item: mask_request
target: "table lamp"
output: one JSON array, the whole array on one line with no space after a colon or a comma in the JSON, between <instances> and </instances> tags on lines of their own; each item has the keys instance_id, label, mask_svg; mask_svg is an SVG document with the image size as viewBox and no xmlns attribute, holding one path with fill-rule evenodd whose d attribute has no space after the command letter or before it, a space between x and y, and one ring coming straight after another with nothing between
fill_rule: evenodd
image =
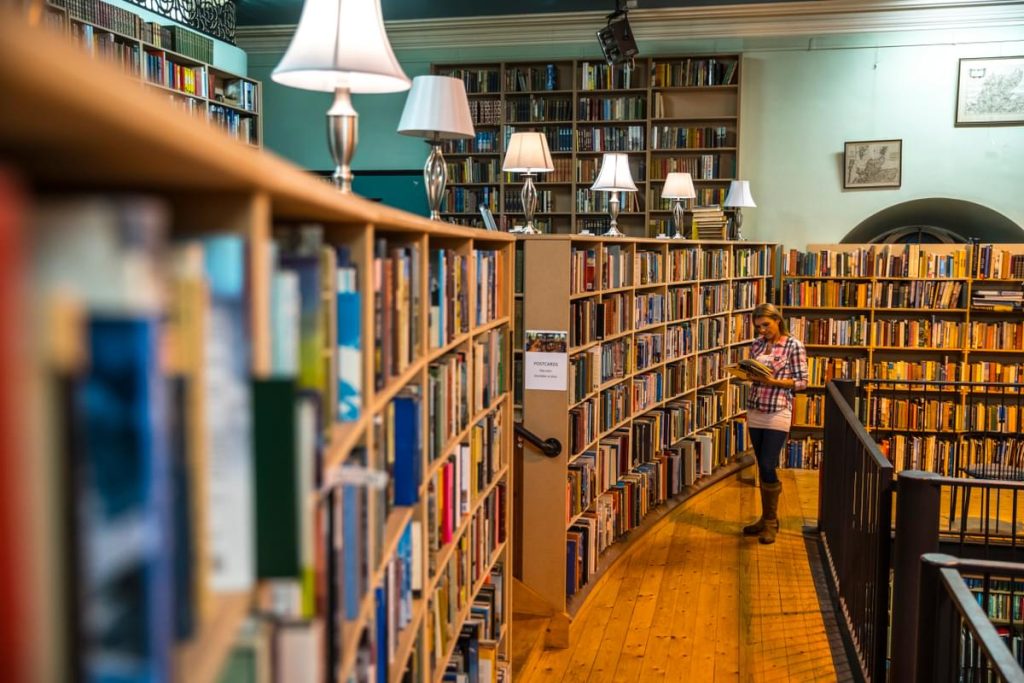
<instances>
[{"instance_id":1,"label":"table lamp","mask_svg":"<svg viewBox=\"0 0 1024 683\"><path fill-rule=\"evenodd\" d=\"M525 234L540 234L533 224L533 218L537 202L537 193L533 181L533 176L538 173L546 173L555 170L544 134L539 132L516 132L511 135L503 162L502 171L523 173L524 184L520 194L526 223L522 230L511 230Z\"/></svg>"},{"instance_id":2,"label":"table lamp","mask_svg":"<svg viewBox=\"0 0 1024 683\"><path fill-rule=\"evenodd\" d=\"M333 176L334 184L343 192L351 192L352 175L351 162L358 141L358 115L351 102L351 93L388 93L408 90L411 84L393 53L384 27L379 0L305 0L297 28L287 50L271 75L272 80L286 86L313 91L334 92L334 100L327 112L329 147L336 166Z\"/></svg>"},{"instance_id":3,"label":"table lamp","mask_svg":"<svg viewBox=\"0 0 1024 683\"><path fill-rule=\"evenodd\" d=\"M743 180L734 180L730 182L730 187L723 206L727 208L735 208L735 218L734 218L736 230L735 240L744 240L741 230L742 220L741 207L757 207L750 193L749 181Z\"/></svg>"},{"instance_id":4,"label":"table lamp","mask_svg":"<svg viewBox=\"0 0 1024 683\"><path fill-rule=\"evenodd\" d=\"M619 153L605 153L603 157L602 165L597 178L590 189L596 191L611 192L609 199L609 213L611 220L609 229L604 236L625 236L617 227L617 219L620 207L619 192L636 192L637 188L632 179L627 155Z\"/></svg>"},{"instance_id":5,"label":"table lamp","mask_svg":"<svg viewBox=\"0 0 1024 683\"><path fill-rule=\"evenodd\" d=\"M475 132L464 84L460 79L446 76L425 75L414 77L398 128L399 134L425 138L431 147L423 172L431 219L440 221L440 207L443 200L447 181L447 169L441 147L444 140L474 138Z\"/></svg>"},{"instance_id":6,"label":"table lamp","mask_svg":"<svg viewBox=\"0 0 1024 683\"><path fill-rule=\"evenodd\" d=\"M672 236L673 239L684 239L683 229L685 222L683 199L696 199L696 194L691 175L685 172L672 172L667 175L661 194L662 199L673 199L672 213L675 232Z\"/></svg>"}]
</instances>

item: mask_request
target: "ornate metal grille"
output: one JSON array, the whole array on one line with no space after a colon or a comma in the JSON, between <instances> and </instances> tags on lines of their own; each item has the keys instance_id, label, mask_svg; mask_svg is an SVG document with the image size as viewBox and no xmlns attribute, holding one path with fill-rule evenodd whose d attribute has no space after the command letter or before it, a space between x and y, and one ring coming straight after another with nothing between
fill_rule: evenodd
<instances>
[{"instance_id":1,"label":"ornate metal grille","mask_svg":"<svg viewBox=\"0 0 1024 683\"><path fill-rule=\"evenodd\" d=\"M210 36L234 45L236 25L236 2L232 0L130 0L133 4L171 19Z\"/></svg>"}]
</instances>

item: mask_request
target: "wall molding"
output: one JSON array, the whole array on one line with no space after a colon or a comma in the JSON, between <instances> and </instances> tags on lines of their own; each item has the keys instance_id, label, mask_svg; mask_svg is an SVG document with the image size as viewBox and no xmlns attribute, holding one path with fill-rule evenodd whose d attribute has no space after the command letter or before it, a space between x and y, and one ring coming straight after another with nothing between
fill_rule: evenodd
<instances>
[{"instance_id":1,"label":"wall molding","mask_svg":"<svg viewBox=\"0 0 1024 683\"><path fill-rule=\"evenodd\" d=\"M636 10L630 11L630 23L642 48L645 41L731 38L755 38L921 30L993 29L1024 25L1024 2L1004 0L813 0L809 1ZM575 12L391 21L385 25L395 51L423 49L517 46L562 43L596 43L595 33L604 23L606 12ZM295 30L295 25L239 26L236 31L236 44L251 54L284 52Z\"/></svg>"}]
</instances>

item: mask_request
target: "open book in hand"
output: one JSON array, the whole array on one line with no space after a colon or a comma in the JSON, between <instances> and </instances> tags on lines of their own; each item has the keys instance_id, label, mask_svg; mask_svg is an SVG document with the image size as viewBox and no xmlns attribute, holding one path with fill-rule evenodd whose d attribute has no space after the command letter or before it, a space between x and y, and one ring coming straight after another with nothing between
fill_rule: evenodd
<instances>
[{"instance_id":1,"label":"open book in hand","mask_svg":"<svg viewBox=\"0 0 1024 683\"><path fill-rule=\"evenodd\" d=\"M726 370L734 376L747 381L752 381L771 378L773 375L772 370L767 366L753 359L742 359L737 364L726 367Z\"/></svg>"}]
</instances>

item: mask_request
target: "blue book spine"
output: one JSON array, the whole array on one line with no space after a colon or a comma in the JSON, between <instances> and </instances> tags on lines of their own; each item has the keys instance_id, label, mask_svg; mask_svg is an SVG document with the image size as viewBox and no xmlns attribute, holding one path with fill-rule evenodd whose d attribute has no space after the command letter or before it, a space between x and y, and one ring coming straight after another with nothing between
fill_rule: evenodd
<instances>
[{"instance_id":1,"label":"blue book spine","mask_svg":"<svg viewBox=\"0 0 1024 683\"><path fill-rule=\"evenodd\" d=\"M172 488L164 384L159 374L157 321L145 318L94 318L88 325L91 366L76 402L83 424L84 450L78 499L80 541L83 545L83 615L107 615L102 620L87 619L84 626L86 681L169 682L174 629Z\"/></svg>"},{"instance_id":2,"label":"blue book spine","mask_svg":"<svg viewBox=\"0 0 1024 683\"><path fill-rule=\"evenodd\" d=\"M420 481L420 458L421 454L420 439L420 402L418 398L410 396L399 396L394 399L395 458L394 471L394 505L412 505L417 504Z\"/></svg>"},{"instance_id":3,"label":"blue book spine","mask_svg":"<svg viewBox=\"0 0 1024 683\"><path fill-rule=\"evenodd\" d=\"M375 589L377 648L377 666L376 670L378 683L388 683L388 609L386 595L386 590L379 586Z\"/></svg>"},{"instance_id":4,"label":"blue book spine","mask_svg":"<svg viewBox=\"0 0 1024 683\"><path fill-rule=\"evenodd\" d=\"M356 272L354 268L340 268L338 272L337 316L338 370L338 419L343 422L359 420L361 411L362 393L361 296L356 287Z\"/></svg>"},{"instance_id":5,"label":"blue book spine","mask_svg":"<svg viewBox=\"0 0 1024 683\"><path fill-rule=\"evenodd\" d=\"M346 620L357 620L363 591L361 590L362 578L362 564L361 553L365 550L361 541L364 535L360 528L361 513L360 506L360 486L344 486L342 496L342 526L344 542L342 563L343 569L343 603Z\"/></svg>"}]
</instances>

